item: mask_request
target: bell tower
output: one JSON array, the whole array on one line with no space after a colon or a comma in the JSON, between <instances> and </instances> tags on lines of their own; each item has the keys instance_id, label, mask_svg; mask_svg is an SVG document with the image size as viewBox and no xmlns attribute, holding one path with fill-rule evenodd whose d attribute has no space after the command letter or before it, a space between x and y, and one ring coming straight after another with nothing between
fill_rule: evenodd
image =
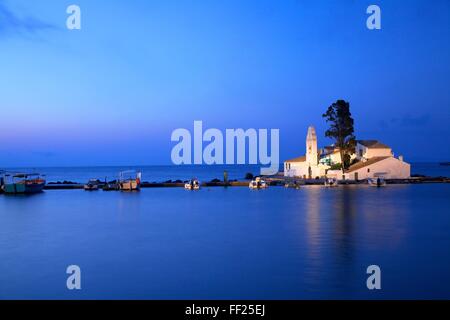
<instances>
[{"instance_id":1,"label":"bell tower","mask_svg":"<svg viewBox=\"0 0 450 320\"><path fill-rule=\"evenodd\" d=\"M315 129L313 126L309 126L308 129L306 140L306 163L310 166L317 166L318 164L318 158L317 141L317 137Z\"/></svg>"}]
</instances>

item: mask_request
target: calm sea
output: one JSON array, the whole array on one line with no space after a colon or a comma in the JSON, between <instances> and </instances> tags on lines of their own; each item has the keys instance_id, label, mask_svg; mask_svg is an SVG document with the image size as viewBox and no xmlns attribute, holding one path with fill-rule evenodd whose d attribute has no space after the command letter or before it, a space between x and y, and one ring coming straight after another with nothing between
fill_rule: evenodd
<instances>
[{"instance_id":1,"label":"calm sea","mask_svg":"<svg viewBox=\"0 0 450 320\"><path fill-rule=\"evenodd\" d=\"M151 188L135 193L71 190L49 190L33 196L0 196L0 298L133 299L335 299L450 298L450 184L420 184L416 185L390 185L379 189L367 186L344 186L328 189L318 186L303 186L299 190L274 187L256 192L244 187L211 187L192 192L179 188ZM79 292L66 290L66 267L74 264L80 266L82 274L82 288ZM373 292L366 289L366 267L374 264L381 266L381 290ZM159 179L174 179L178 177L172 171ZM246 170L235 174L239 179ZM218 177L219 171L207 177Z\"/></svg>"},{"instance_id":2,"label":"calm sea","mask_svg":"<svg viewBox=\"0 0 450 320\"><path fill-rule=\"evenodd\" d=\"M18 172L38 172L45 175L48 182L66 181L79 182L83 183L90 179L109 180L113 180L118 178L119 172L129 170L138 170L142 172L143 181L150 182L159 182L180 180L185 181L194 177L202 181L209 181L213 179L218 179L223 180L224 175L224 171L227 171L229 179L244 179L246 173L251 173L258 176L261 168L257 165L214 165L210 166L204 165L182 165L178 166L172 165L154 165L152 166L109 166L87 167L67 167L7 168L3 170Z\"/></svg>"},{"instance_id":3,"label":"calm sea","mask_svg":"<svg viewBox=\"0 0 450 320\"><path fill-rule=\"evenodd\" d=\"M195 177L202 181L209 181L213 179L218 179L223 180L224 171L227 171L229 179L243 179L248 172L258 176L261 168L257 165L215 165L211 166L201 165L182 165L178 166L170 165L160 165L158 166L119 166L109 167L105 166L93 167L40 167L34 168L30 167L26 168L3 168L4 170L16 172L38 172L46 175L47 181L51 182L64 181L69 181L83 183L90 179L109 180L117 179L119 172L132 169L142 171L143 181L152 182L163 182L169 180L180 180L184 181ZM450 166L442 166L437 163L412 163L412 174L419 174L431 176L445 176L450 177Z\"/></svg>"}]
</instances>

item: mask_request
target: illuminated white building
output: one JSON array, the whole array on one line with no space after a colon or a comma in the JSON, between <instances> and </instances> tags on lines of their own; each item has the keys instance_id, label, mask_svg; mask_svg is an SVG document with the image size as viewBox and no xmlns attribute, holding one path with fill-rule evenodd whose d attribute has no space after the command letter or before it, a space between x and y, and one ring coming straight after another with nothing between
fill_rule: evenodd
<instances>
[{"instance_id":1,"label":"illuminated white building","mask_svg":"<svg viewBox=\"0 0 450 320\"><path fill-rule=\"evenodd\" d=\"M306 138L306 155L296 158L288 160L284 162L284 175L289 177L314 178L319 177L323 177L326 173L326 169L330 168L327 165L319 164L319 154L317 144L317 137L315 129L313 126L309 126Z\"/></svg>"},{"instance_id":2,"label":"illuminated white building","mask_svg":"<svg viewBox=\"0 0 450 320\"><path fill-rule=\"evenodd\" d=\"M317 135L314 127L309 126L306 139L306 154L303 156L284 161L284 175L288 177L311 178L333 177L338 179L359 180L377 177L382 177L388 179L404 179L410 177L410 164L405 162L402 156L395 158L391 148L377 140L357 140L355 151L350 158L353 163L343 175L341 170L330 170L332 165L341 163L341 157L338 149L333 146L329 146L318 152L317 141Z\"/></svg>"}]
</instances>

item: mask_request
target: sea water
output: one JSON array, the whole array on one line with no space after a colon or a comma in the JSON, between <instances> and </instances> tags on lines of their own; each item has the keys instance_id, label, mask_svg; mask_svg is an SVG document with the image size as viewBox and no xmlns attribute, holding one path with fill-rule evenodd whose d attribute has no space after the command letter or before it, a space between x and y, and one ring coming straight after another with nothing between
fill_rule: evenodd
<instances>
[{"instance_id":1,"label":"sea water","mask_svg":"<svg viewBox=\"0 0 450 320\"><path fill-rule=\"evenodd\" d=\"M0 298L81 299L332 299L450 298L450 184L416 184L410 185L389 185L383 188L364 186L342 186L335 188L304 186L298 190L272 186L266 190L250 190L245 187L213 187L190 192L181 188L149 188L134 193L73 190L49 190L33 196L0 196ZM368 265L378 265L381 269L381 290L368 290L366 285ZM81 267L81 290L68 290L66 269L70 264Z\"/></svg>"},{"instance_id":2,"label":"sea water","mask_svg":"<svg viewBox=\"0 0 450 320\"><path fill-rule=\"evenodd\" d=\"M73 182L84 183L92 179L98 179L102 181L108 180L109 181L117 179L120 171L131 170L138 170L142 172L142 180L148 182L160 182L180 180L185 181L195 177L201 181L206 182L215 179L223 180L224 175L224 171L226 171L230 180L235 179L240 180L244 179L247 173L254 175L260 175L260 165L178 165L153 165L151 166L105 166L83 167L37 167L15 168L0 168L1 169L14 172L37 172L46 175L47 182L69 181ZM437 163L413 163L411 167L411 173L432 176L445 176L450 177L450 166L442 166Z\"/></svg>"}]
</instances>

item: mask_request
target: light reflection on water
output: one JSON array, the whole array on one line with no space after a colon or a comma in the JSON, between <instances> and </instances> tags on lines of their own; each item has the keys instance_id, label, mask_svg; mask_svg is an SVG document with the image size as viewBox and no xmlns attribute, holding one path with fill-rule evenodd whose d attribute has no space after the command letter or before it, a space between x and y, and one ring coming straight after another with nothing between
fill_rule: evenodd
<instances>
[{"instance_id":1,"label":"light reflection on water","mask_svg":"<svg viewBox=\"0 0 450 320\"><path fill-rule=\"evenodd\" d=\"M299 190L276 187L252 192L246 188L205 188L196 193L177 188L145 189L138 193L102 192L85 192L81 190L51 191L29 197L0 196L0 298L208 298L289 299L312 298L449 298L450 242L449 185L397 185L379 189L365 186L344 186L328 189L318 186L303 187ZM80 264L83 276L83 289L78 292L65 290L65 268L70 264ZM366 289L366 267L377 263L382 269L382 292L371 292Z\"/></svg>"}]
</instances>

